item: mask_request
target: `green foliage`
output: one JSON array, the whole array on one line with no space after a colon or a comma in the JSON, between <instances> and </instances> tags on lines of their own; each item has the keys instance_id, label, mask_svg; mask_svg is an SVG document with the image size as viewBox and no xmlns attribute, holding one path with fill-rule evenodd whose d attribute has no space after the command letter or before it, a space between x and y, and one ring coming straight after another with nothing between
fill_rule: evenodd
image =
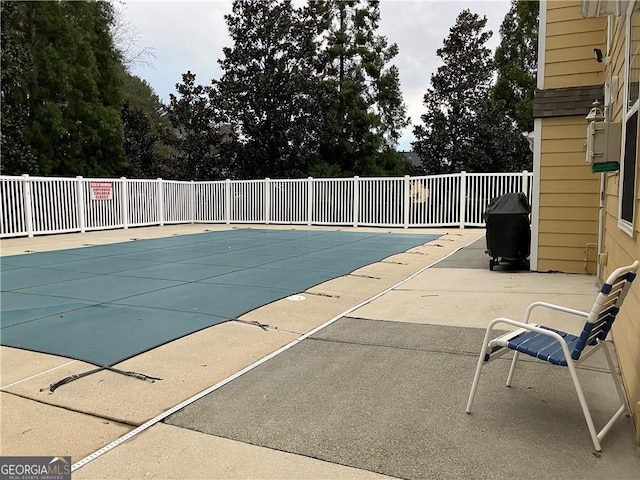
<instances>
[{"instance_id":1,"label":"green foliage","mask_svg":"<svg viewBox=\"0 0 640 480\"><path fill-rule=\"evenodd\" d=\"M128 163L128 167L127 176L133 178L157 178L159 169L157 156L155 155L154 146L159 138L153 132L151 124L147 115L141 108L132 107L128 101L125 101L122 110L121 115L124 131L124 148Z\"/></svg>"},{"instance_id":2,"label":"green foliage","mask_svg":"<svg viewBox=\"0 0 640 480\"><path fill-rule=\"evenodd\" d=\"M466 167L467 171L484 172L516 172L531 168L530 161L532 157L528 142L523 136L517 126L508 116L504 115L504 106L488 97L479 110L476 135L472 148L467 152L473 159L473 164Z\"/></svg>"},{"instance_id":3,"label":"green foliage","mask_svg":"<svg viewBox=\"0 0 640 480\"><path fill-rule=\"evenodd\" d=\"M39 171L36 159L24 138L25 129L29 118L29 111L27 107L28 92L26 86L27 76L32 67L30 54L25 45L26 41L21 25L25 22L24 9L12 2L0 2L0 34L1 54L0 63L2 67L0 73L0 82L2 97L0 118L1 122L0 137L1 141L0 158L0 173L4 175L37 174Z\"/></svg>"},{"instance_id":4,"label":"green foliage","mask_svg":"<svg viewBox=\"0 0 640 480\"><path fill-rule=\"evenodd\" d=\"M316 19L316 24L320 26L318 35L321 48L318 60L323 107L322 111L324 123L321 138L319 153L324 162L337 165L344 174L365 174L372 171L379 172L384 171L385 159L381 152L396 145L402 129L408 125L405 106L401 95L398 70L395 66L387 64L398 54L397 44L389 45L386 37L376 34L380 18L379 2L360 0L341 1L335 0L309 2L307 15Z\"/></svg>"},{"instance_id":5,"label":"green foliage","mask_svg":"<svg viewBox=\"0 0 640 480\"><path fill-rule=\"evenodd\" d=\"M431 87L424 96L424 103L428 111L420 117L425 126L418 126L413 129L416 140L413 144L414 150L421 158L426 173L432 174L456 172L461 170L474 171L481 171L486 162L478 157L480 116L490 89L493 69L491 54L485 43L492 37L492 31L485 31L487 20L468 10L464 10L459 15L447 38L437 52L443 63L431 78Z\"/></svg>"},{"instance_id":6,"label":"green foliage","mask_svg":"<svg viewBox=\"0 0 640 480\"><path fill-rule=\"evenodd\" d=\"M105 1L33 2L1 1L1 58L2 116L0 173L19 174L155 177L200 180L204 179L364 175L404 175L413 167L396 151L397 142L408 121L400 87L399 70L392 63L399 48L377 33L380 17L378 0L309 0L305 5L286 0L236 0L226 19L232 43L219 62L224 74L210 86L197 85L195 75L188 71L165 107L146 81L127 72L125 54L115 49L113 37L118 31L113 5ZM528 169L532 156L520 131L533 129L532 104L535 85L538 2L513 2L502 24L500 44L493 59L486 43L493 33L485 30L486 20L466 10L461 13L438 52L443 64L431 78L431 85L424 97L426 112L414 129L414 151L422 158L424 173Z\"/></svg>"},{"instance_id":7,"label":"green foliage","mask_svg":"<svg viewBox=\"0 0 640 480\"><path fill-rule=\"evenodd\" d=\"M123 173L126 167L123 151L123 129L120 117L120 110L122 99L118 73L119 60L112 43L109 28L113 20L112 6L107 2L92 1L84 2L3 2L3 7L15 8L15 14L8 17L6 27L30 60L28 69L21 69L12 73L3 61L3 79L18 84L25 98L24 111L28 112L23 131L24 142L36 157L40 173L50 175L84 175L88 176L115 175ZM4 57L6 48L4 41L2 47Z\"/></svg>"},{"instance_id":8,"label":"green foliage","mask_svg":"<svg viewBox=\"0 0 640 480\"><path fill-rule=\"evenodd\" d=\"M521 134L516 120L508 115L509 108L506 100L495 94L496 90L492 84L495 65L486 43L493 33L485 30L487 20L465 9L459 15L443 45L437 52L444 63L431 78L431 86L423 98L427 112L421 116L422 124L413 127L416 140L413 144L414 151L421 157L424 173L435 174L456 172L464 170L471 172L514 171L529 167L531 159L528 143Z\"/></svg>"},{"instance_id":9,"label":"green foliage","mask_svg":"<svg viewBox=\"0 0 640 480\"><path fill-rule=\"evenodd\" d=\"M315 51L313 26L289 0L267 2L259 0L234 1L232 13L225 17L234 47L224 48L224 59L219 61L224 75L214 83L213 101L223 114L223 120L239 132L239 141L235 143L236 175L243 178L286 177L300 177L305 175L309 164L315 160L318 142L318 99L313 56Z\"/></svg>"},{"instance_id":10,"label":"green foliage","mask_svg":"<svg viewBox=\"0 0 640 480\"><path fill-rule=\"evenodd\" d=\"M222 146L224 134L216 120L216 113L211 104L210 97L212 90L212 86L204 86L196 84L196 75L190 72L182 75L183 83L175 85L180 96L170 95L170 102L166 109L170 121L175 131L172 136L166 139L175 149L175 154L169 163L170 177L181 180L215 180L223 178L228 174L228 166L224 164Z\"/></svg>"},{"instance_id":11,"label":"green foliage","mask_svg":"<svg viewBox=\"0 0 640 480\"><path fill-rule=\"evenodd\" d=\"M497 74L497 80L493 88L493 97L497 102L502 102L504 114L516 122L520 131L528 132L533 130L533 99L536 86L539 1L522 1L512 0L511 8L505 17L500 28L501 42L496 50L495 59Z\"/></svg>"},{"instance_id":12,"label":"green foliage","mask_svg":"<svg viewBox=\"0 0 640 480\"><path fill-rule=\"evenodd\" d=\"M172 170L168 163L169 159L176 156L176 150L166 143L176 143L171 140L173 128L163 105L158 96L148 82L136 76L129 73L123 68L121 72L123 83L124 102L121 113L124 132L124 148L128 166L127 176L137 178L155 178L164 176Z\"/></svg>"},{"instance_id":13,"label":"green foliage","mask_svg":"<svg viewBox=\"0 0 640 480\"><path fill-rule=\"evenodd\" d=\"M164 113L164 106L159 97L147 81L122 69L121 74L123 89L123 96L125 101L128 102L133 109L141 109L150 120L150 122L168 127L171 123Z\"/></svg>"},{"instance_id":14,"label":"green foliage","mask_svg":"<svg viewBox=\"0 0 640 480\"><path fill-rule=\"evenodd\" d=\"M386 38L376 34L379 20L378 1L312 1L296 9L290 0L250 1L234 1L232 13L226 17L233 47L224 49L225 58L219 62L224 73L220 80L215 81L211 100L224 119L238 134L238 141L234 144L236 175L244 178L281 177L300 177L315 172L320 175L380 174L397 170L398 164L389 161L387 150L396 144L402 129L407 125L406 112L399 86L399 74L396 67L386 65L397 53L397 46L388 44Z\"/></svg>"}]
</instances>

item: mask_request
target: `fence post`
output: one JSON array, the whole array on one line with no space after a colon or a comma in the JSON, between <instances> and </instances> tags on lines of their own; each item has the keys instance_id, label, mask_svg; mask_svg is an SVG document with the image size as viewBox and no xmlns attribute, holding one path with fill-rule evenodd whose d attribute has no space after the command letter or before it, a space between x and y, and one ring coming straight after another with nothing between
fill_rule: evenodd
<instances>
[{"instance_id":1,"label":"fence post","mask_svg":"<svg viewBox=\"0 0 640 480\"><path fill-rule=\"evenodd\" d=\"M531 200L529 197L528 187L529 173L526 169L522 173L522 191L527 197L530 204L531 204Z\"/></svg>"},{"instance_id":2,"label":"fence post","mask_svg":"<svg viewBox=\"0 0 640 480\"><path fill-rule=\"evenodd\" d=\"M190 192L190 219L192 224L196 223L195 222L195 212L196 208L195 207L196 203L195 196L195 183L192 179L191 183Z\"/></svg>"},{"instance_id":3,"label":"fence post","mask_svg":"<svg viewBox=\"0 0 640 480\"><path fill-rule=\"evenodd\" d=\"M353 200L353 227L357 227L358 225L359 199L359 176L354 176Z\"/></svg>"},{"instance_id":4,"label":"fence post","mask_svg":"<svg viewBox=\"0 0 640 480\"><path fill-rule=\"evenodd\" d=\"M164 206L163 183L161 178L157 178L158 188L158 209L159 225L164 227Z\"/></svg>"},{"instance_id":5,"label":"fence post","mask_svg":"<svg viewBox=\"0 0 640 480\"><path fill-rule=\"evenodd\" d=\"M270 213L270 180L267 176L267 178L265 178L264 189L264 200L265 210L264 214L265 220L265 224L269 225Z\"/></svg>"},{"instance_id":6,"label":"fence post","mask_svg":"<svg viewBox=\"0 0 640 480\"><path fill-rule=\"evenodd\" d=\"M312 225L313 203L313 178L308 176L307 183L307 225L310 226Z\"/></svg>"},{"instance_id":7,"label":"fence post","mask_svg":"<svg viewBox=\"0 0 640 480\"><path fill-rule=\"evenodd\" d=\"M121 206L122 214L121 212L123 227L124 229L128 229L129 216L128 214L129 210L128 189L128 185L126 177L121 177Z\"/></svg>"},{"instance_id":8,"label":"fence post","mask_svg":"<svg viewBox=\"0 0 640 480\"><path fill-rule=\"evenodd\" d=\"M28 173L22 175L23 181L23 198L25 217L25 224L28 237L34 237L33 228L32 208L31 199L31 185Z\"/></svg>"},{"instance_id":9,"label":"fence post","mask_svg":"<svg viewBox=\"0 0 640 480\"><path fill-rule=\"evenodd\" d=\"M227 178L225 185L225 218L226 224L230 224L231 210L231 180Z\"/></svg>"},{"instance_id":10,"label":"fence post","mask_svg":"<svg viewBox=\"0 0 640 480\"><path fill-rule=\"evenodd\" d=\"M408 228L409 224L410 204L411 199L410 196L410 176L405 175L404 180L404 193L403 197L404 201L403 208L403 217L404 229Z\"/></svg>"},{"instance_id":11,"label":"fence post","mask_svg":"<svg viewBox=\"0 0 640 480\"><path fill-rule=\"evenodd\" d=\"M460 228L464 229L465 225L466 207L466 171L461 171L460 174Z\"/></svg>"},{"instance_id":12,"label":"fence post","mask_svg":"<svg viewBox=\"0 0 640 480\"><path fill-rule=\"evenodd\" d=\"M76 182L77 202L77 212L79 227L81 233L85 233L85 222L86 224L85 211L84 191L83 184L83 176L76 176L77 184Z\"/></svg>"}]
</instances>

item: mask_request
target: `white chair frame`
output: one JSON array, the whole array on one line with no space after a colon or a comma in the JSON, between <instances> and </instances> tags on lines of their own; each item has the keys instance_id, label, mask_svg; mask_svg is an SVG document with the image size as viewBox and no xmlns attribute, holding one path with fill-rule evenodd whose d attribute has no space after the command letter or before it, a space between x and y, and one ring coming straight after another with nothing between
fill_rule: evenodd
<instances>
[{"instance_id":1,"label":"white chair frame","mask_svg":"<svg viewBox=\"0 0 640 480\"><path fill-rule=\"evenodd\" d=\"M598 453L602 450L600 443L616 421L625 414L629 415L629 410L623 385L616 371L611 353L608 348L609 340L598 340L595 346L585 348L584 352L577 360L573 360L568 344L563 337L554 331L529 323L532 312L537 308L545 308L584 318L591 323L595 322L603 308L606 301L605 293L600 293L591 313L581 311L545 302L534 302L526 309L523 321L518 321L503 317L497 318L490 322L486 330L466 409L467 414L471 412L483 365L501 356L512 350L506 345L508 341L527 331L541 334L552 338L561 346L591 437L594 447ZM577 375L576 368L600 349L604 352L621 404L615 413L600 431L596 430L584 393ZM635 261L631 266L618 269L611 274L607 282L611 286L621 275L637 271L640 262ZM494 327L500 324L506 324L519 328L491 340ZM518 360L521 352L515 350L508 375L506 385L511 386ZM620 308L631 282L627 282L626 289L619 294L615 306Z\"/></svg>"}]
</instances>

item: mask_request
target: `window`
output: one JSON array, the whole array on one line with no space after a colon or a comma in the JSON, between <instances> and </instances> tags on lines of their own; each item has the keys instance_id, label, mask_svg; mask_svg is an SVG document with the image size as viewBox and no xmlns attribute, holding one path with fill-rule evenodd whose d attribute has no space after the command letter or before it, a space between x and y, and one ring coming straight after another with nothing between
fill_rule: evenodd
<instances>
[{"instance_id":1,"label":"window","mask_svg":"<svg viewBox=\"0 0 640 480\"><path fill-rule=\"evenodd\" d=\"M627 13L627 77L624 125L624 151L621 168L620 191L619 226L630 235L633 235L633 230L635 199L635 191L638 149L638 112L640 93L640 2L636 1L631 4Z\"/></svg>"}]
</instances>

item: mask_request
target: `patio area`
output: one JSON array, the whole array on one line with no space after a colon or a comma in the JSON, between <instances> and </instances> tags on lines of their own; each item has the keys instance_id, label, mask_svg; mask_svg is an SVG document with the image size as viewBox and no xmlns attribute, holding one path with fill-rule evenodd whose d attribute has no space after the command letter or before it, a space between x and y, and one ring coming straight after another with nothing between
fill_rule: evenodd
<instances>
[{"instance_id":1,"label":"patio area","mask_svg":"<svg viewBox=\"0 0 640 480\"><path fill-rule=\"evenodd\" d=\"M637 479L640 474L632 420L625 416L604 439L602 454L594 454L587 428L567 372L549 376L549 366L526 360L510 389L503 386L510 363L500 360L484 371L472 416L464 412L485 325L496 316L520 318L527 304L539 299L580 309L590 309L597 289L592 276L525 272L498 268L490 272L481 229L450 229L332 228L295 226L296 230L316 232L349 231L411 235L440 235L432 240L251 311L232 321L218 324L153 349L115 365L119 370L140 372L163 379L153 383L103 370L49 392L47 387L65 377L96 368L82 361L3 346L0 351L1 455L71 455L76 467L72 478L408 478L604 478ZM200 224L143 228L1 240L2 256L78 248L87 244L98 245L233 229L229 226ZM579 372L596 424L616 410L616 392L598 354ZM566 317L554 321L542 314L535 321L569 329ZM241 227L291 232L291 226L245 225Z\"/></svg>"}]
</instances>

